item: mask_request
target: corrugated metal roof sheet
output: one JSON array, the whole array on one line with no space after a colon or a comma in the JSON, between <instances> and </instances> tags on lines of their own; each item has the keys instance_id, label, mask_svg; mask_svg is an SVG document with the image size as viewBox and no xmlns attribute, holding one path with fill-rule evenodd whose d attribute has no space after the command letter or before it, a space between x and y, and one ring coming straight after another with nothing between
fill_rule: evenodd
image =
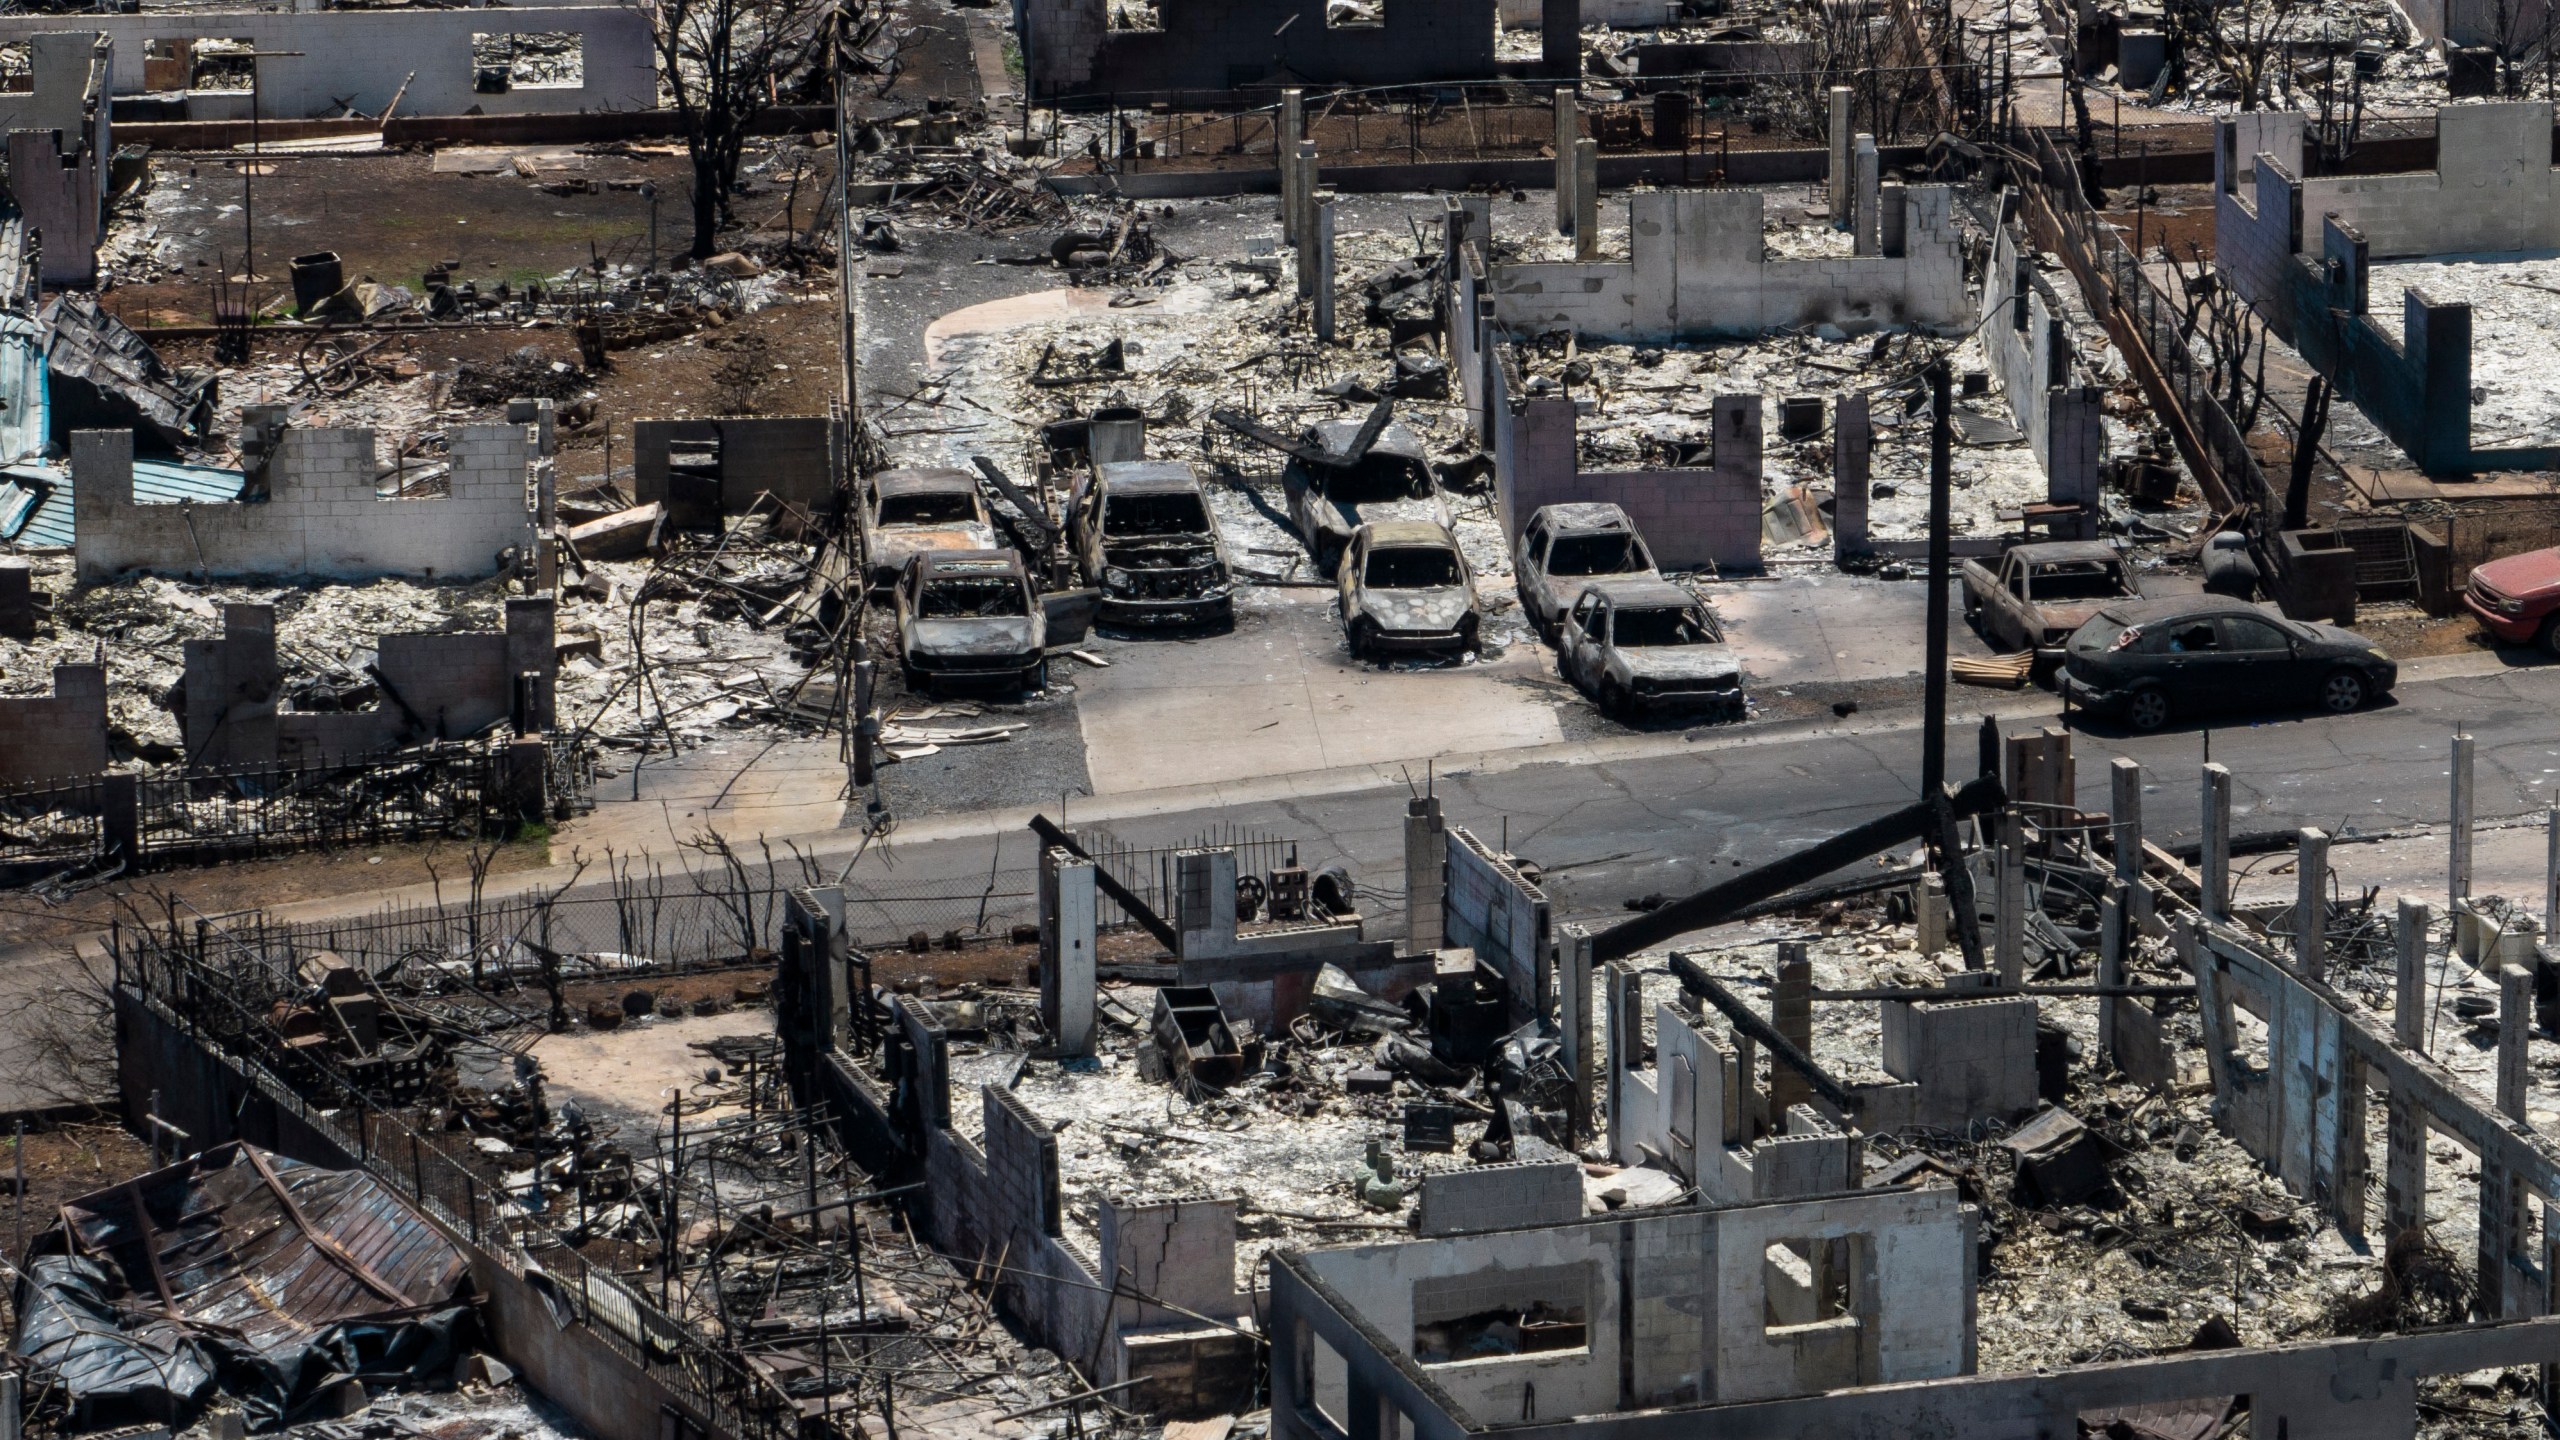
<instances>
[{"instance_id":1,"label":"corrugated metal roof sheet","mask_svg":"<svg viewBox=\"0 0 2560 1440\"><path fill-rule=\"evenodd\" d=\"M67 466L49 463L0 464L0 488L11 484L43 492L42 500L17 531L0 529L0 540L13 540L23 547L70 547L75 541L74 484ZM137 458L134 463L134 492L137 503L228 502L237 499L246 481L242 470L172 461ZM0 516L5 516L11 507L0 502Z\"/></svg>"},{"instance_id":2,"label":"corrugated metal roof sheet","mask_svg":"<svg viewBox=\"0 0 2560 1440\"><path fill-rule=\"evenodd\" d=\"M467 1258L393 1192L364 1170L328 1171L235 1143L63 1206L80 1252L112 1264L135 1300L193 1324L222 1327L258 1347L297 1341L333 1323L448 1303L468 1284Z\"/></svg>"}]
</instances>

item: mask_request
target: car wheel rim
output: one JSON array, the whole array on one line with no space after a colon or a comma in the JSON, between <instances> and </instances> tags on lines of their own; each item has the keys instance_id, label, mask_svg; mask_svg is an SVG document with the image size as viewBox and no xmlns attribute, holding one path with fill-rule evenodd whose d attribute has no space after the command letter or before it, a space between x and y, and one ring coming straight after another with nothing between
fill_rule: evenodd
<instances>
[{"instance_id":1,"label":"car wheel rim","mask_svg":"<svg viewBox=\"0 0 2560 1440\"><path fill-rule=\"evenodd\" d=\"M2363 686L2352 676L2340 675L2331 677L2326 688L2326 698L2329 710L2340 712L2352 711L2360 706L2363 698Z\"/></svg>"},{"instance_id":2,"label":"car wheel rim","mask_svg":"<svg viewBox=\"0 0 2560 1440\"><path fill-rule=\"evenodd\" d=\"M2164 699L2155 693L2145 693L2134 697L2131 718L2139 728L2154 728L2166 721L2167 707Z\"/></svg>"}]
</instances>

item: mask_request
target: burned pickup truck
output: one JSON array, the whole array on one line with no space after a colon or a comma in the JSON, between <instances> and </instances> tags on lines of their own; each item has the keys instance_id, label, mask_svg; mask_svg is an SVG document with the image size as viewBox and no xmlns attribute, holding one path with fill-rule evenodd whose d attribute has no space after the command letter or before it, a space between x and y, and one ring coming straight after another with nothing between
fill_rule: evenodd
<instances>
[{"instance_id":1,"label":"burned pickup truck","mask_svg":"<svg viewBox=\"0 0 2560 1440\"><path fill-rule=\"evenodd\" d=\"M972 684L1007 689L1039 690L1045 686L1048 628L1043 604L1033 596L1030 578L1018 555L1010 550L935 551L912 556L894 591L902 677L910 693Z\"/></svg>"},{"instance_id":2,"label":"burned pickup truck","mask_svg":"<svg viewBox=\"0 0 2560 1440\"><path fill-rule=\"evenodd\" d=\"M1961 574L1966 619L1991 643L2002 648L2029 649L2058 646L2087 620L2113 602L2142 596L2139 583L2118 551L2103 542L2032 542L2013 546L1990 563L1968 559Z\"/></svg>"},{"instance_id":3,"label":"burned pickup truck","mask_svg":"<svg viewBox=\"0 0 2560 1440\"><path fill-rule=\"evenodd\" d=\"M998 541L975 476L943 466L884 470L865 482L860 499L860 517L869 585L876 592L894 585L912 557L922 553L993 549Z\"/></svg>"},{"instance_id":4,"label":"burned pickup truck","mask_svg":"<svg viewBox=\"0 0 2560 1440\"><path fill-rule=\"evenodd\" d=\"M1067 518L1069 542L1083 574L1101 591L1099 618L1103 623L1136 627L1217 626L1232 623L1234 585L1225 553L1196 474L1187 463L1172 461L1101 462L1077 479Z\"/></svg>"}]
</instances>

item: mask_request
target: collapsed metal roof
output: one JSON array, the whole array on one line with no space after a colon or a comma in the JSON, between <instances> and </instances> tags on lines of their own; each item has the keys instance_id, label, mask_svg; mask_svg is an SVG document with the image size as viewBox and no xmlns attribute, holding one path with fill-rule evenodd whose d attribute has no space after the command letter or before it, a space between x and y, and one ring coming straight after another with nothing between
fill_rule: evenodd
<instances>
[{"instance_id":1,"label":"collapsed metal roof","mask_svg":"<svg viewBox=\"0 0 2560 1440\"><path fill-rule=\"evenodd\" d=\"M142 336L99 307L93 295L67 292L49 301L35 318L43 337L49 416L73 428L135 428L167 450L179 450L199 442L209 424L213 402L211 377L184 375L170 369Z\"/></svg>"},{"instance_id":2,"label":"collapsed metal roof","mask_svg":"<svg viewBox=\"0 0 2560 1440\"><path fill-rule=\"evenodd\" d=\"M287 1420L341 1375L426 1375L450 1361L451 1332L469 1287L468 1261L462 1251L368 1172L314 1167L235 1142L62 1206L61 1223L36 1241L21 1284L16 1356L56 1376L75 1404L99 1418L133 1414L183 1424L220 1390L242 1397L255 1423Z\"/></svg>"}]
</instances>

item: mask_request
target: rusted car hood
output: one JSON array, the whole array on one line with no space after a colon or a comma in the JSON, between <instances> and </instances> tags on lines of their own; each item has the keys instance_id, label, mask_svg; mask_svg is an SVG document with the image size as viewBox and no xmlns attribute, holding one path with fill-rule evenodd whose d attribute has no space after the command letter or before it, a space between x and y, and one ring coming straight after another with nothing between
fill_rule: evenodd
<instances>
[{"instance_id":1,"label":"rusted car hood","mask_svg":"<svg viewBox=\"0 0 2560 1440\"><path fill-rule=\"evenodd\" d=\"M969 523L955 526L884 526L873 530L872 541L874 552L872 562L876 568L902 569L907 559L917 554L936 551L986 550L999 547L992 527L984 524Z\"/></svg>"},{"instance_id":2,"label":"rusted car hood","mask_svg":"<svg viewBox=\"0 0 2560 1440\"><path fill-rule=\"evenodd\" d=\"M1453 587L1444 589L1384 590L1363 590L1358 596L1360 612L1387 630L1395 632L1453 631L1473 608L1473 598L1465 589Z\"/></svg>"},{"instance_id":3,"label":"rusted car hood","mask_svg":"<svg viewBox=\"0 0 2560 1440\"><path fill-rule=\"evenodd\" d=\"M1740 675L1740 659L1728 643L1685 645L1645 646L1612 651L1632 678L1647 678L1666 681L1690 681Z\"/></svg>"},{"instance_id":4,"label":"rusted car hood","mask_svg":"<svg viewBox=\"0 0 2560 1440\"><path fill-rule=\"evenodd\" d=\"M1042 646L1037 622L1032 616L958 619L926 619L913 621L911 646L920 654L951 657L1030 655Z\"/></svg>"}]
</instances>

